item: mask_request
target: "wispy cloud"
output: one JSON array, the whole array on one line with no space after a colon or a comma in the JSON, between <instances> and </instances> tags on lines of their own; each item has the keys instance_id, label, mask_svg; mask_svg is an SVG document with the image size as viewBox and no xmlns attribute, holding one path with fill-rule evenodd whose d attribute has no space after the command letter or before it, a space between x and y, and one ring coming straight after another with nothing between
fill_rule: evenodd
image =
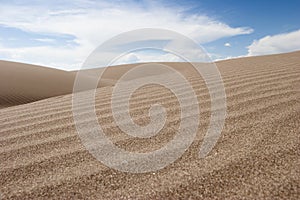
<instances>
[{"instance_id":1,"label":"wispy cloud","mask_svg":"<svg viewBox=\"0 0 300 200\"><path fill-rule=\"evenodd\" d=\"M225 43L224 46L227 47L231 47L231 44L229 43Z\"/></svg>"},{"instance_id":2,"label":"wispy cloud","mask_svg":"<svg viewBox=\"0 0 300 200\"><path fill-rule=\"evenodd\" d=\"M51 43L55 42L55 40L51 38L38 38L34 39L34 40L42 42Z\"/></svg>"},{"instance_id":3,"label":"wispy cloud","mask_svg":"<svg viewBox=\"0 0 300 200\"><path fill-rule=\"evenodd\" d=\"M232 27L209 16L185 12L185 8L173 6L166 7L162 4L154 3L139 3L129 0L111 4L108 0L99 2L89 1L82 2L77 0L58 6L54 4L34 4L29 6L22 4L2 4L0 8L0 24L7 26L13 27L30 32L74 36L74 42L79 45L69 47L55 46L45 43L45 46L20 48L9 48L4 45L0 46L0 55L2 59L8 59L51 66L59 68L70 69L79 68L81 64L93 49L106 40L120 33L140 28L162 28L172 30L188 36L201 44L213 41L221 38L244 34L248 34L252 32L252 28L242 27ZM51 38L47 38L49 43Z\"/></svg>"},{"instance_id":4,"label":"wispy cloud","mask_svg":"<svg viewBox=\"0 0 300 200\"><path fill-rule=\"evenodd\" d=\"M264 37L258 40L253 41L253 43L249 46L248 47L248 55L252 56L255 55L260 55L271 54L288 52L298 50L300 50L300 30L299 30L291 32L270 36L268 36Z\"/></svg>"}]
</instances>

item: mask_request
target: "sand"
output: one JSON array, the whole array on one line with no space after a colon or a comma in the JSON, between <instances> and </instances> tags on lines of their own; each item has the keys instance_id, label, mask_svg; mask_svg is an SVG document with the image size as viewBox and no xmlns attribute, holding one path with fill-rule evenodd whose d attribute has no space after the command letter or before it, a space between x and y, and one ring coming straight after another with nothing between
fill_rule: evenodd
<instances>
[{"instance_id":1,"label":"sand","mask_svg":"<svg viewBox=\"0 0 300 200\"><path fill-rule=\"evenodd\" d=\"M70 199L78 198L111 199L268 199L300 199L300 193L300 83L300 51L285 54L235 59L217 62L217 65L223 77L227 98L227 116L224 129L216 145L206 158L199 159L198 152L208 125L211 110L208 92L203 80L190 71L186 69L187 63L169 63L174 67L182 70L192 84L198 97L201 114L200 120L201 124L194 142L181 158L167 167L154 173L134 174L117 171L104 165L91 156L82 144L77 134L72 115L72 95L68 93L74 80L74 72L67 72L13 63L1 62L1 106L6 108L0 109L0 195L2 199L33 199L37 198ZM179 121L179 111L178 102L173 94L165 88L150 85L139 90L132 96L130 103L133 120L140 125L145 125L150 122L146 111L152 103L162 103L166 108L168 116L166 125L158 135L150 139L134 139L125 134L115 125L109 105L112 86L118 76L127 71L119 66L106 75L106 85L97 89L96 109L99 123L103 126L106 134L116 145L130 151L148 152L161 147L173 137ZM4 74L19 73L18 82L13 81L9 78L3 80ZM120 113L125 103L120 95ZM46 76L48 81L41 82ZM89 118L85 121L88 125Z\"/></svg>"}]
</instances>

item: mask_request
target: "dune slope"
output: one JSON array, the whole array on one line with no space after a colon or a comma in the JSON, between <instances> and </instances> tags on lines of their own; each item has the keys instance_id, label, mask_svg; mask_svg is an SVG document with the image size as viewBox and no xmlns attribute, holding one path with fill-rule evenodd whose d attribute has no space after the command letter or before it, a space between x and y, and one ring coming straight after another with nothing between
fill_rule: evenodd
<instances>
[{"instance_id":1,"label":"dune slope","mask_svg":"<svg viewBox=\"0 0 300 200\"><path fill-rule=\"evenodd\" d=\"M21 63L6 61L0 61L0 108L3 108L18 105L24 104L48 98L72 93L74 81L76 76L76 73L45 67L40 66ZM99 87L112 85L116 82L105 78L99 83ZM95 78L92 76L86 76L86 81L89 81Z\"/></svg>"},{"instance_id":2,"label":"dune slope","mask_svg":"<svg viewBox=\"0 0 300 200\"><path fill-rule=\"evenodd\" d=\"M74 75L65 71L38 66L12 62L4 61L0 61L0 105L3 107L22 104L35 101L42 99L65 94L68 94L72 92L74 77Z\"/></svg>"}]
</instances>

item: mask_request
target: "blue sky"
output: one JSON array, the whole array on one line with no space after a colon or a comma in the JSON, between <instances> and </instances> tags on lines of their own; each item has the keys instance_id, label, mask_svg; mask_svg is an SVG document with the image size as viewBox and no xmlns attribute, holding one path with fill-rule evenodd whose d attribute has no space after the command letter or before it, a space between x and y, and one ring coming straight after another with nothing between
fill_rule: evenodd
<instances>
[{"instance_id":1,"label":"blue sky","mask_svg":"<svg viewBox=\"0 0 300 200\"><path fill-rule=\"evenodd\" d=\"M270 1L263 1L253 0L249 1L233 0L224 0L148 1L133 0L111 1L104 0L100 1L71 0L65 1L22 1L18 0L8 1L0 1L0 59L36 64L68 70L79 69L86 58L97 46L114 36L126 31L142 28L163 28L177 32L187 36L203 46L213 60L247 56L271 54L300 50L300 1L295 0L285 1L274 0ZM168 54L145 51L138 53L134 52L124 57L119 63L151 61L177 61L175 57Z\"/></svg>"},{"instance_id":2,"label":"blue sky","mask_svg":"<svg viewBox=\"0 0 300 200\"><path fill-rule=\"evenodd\" d=\"M219 1L221 0L206 0L202 1L195 1L200 2L197 10L201 9L210 16L213 16L217 19L232 26L247 26L253 28L253 33L245 35L221 39L208 45L207 48L213 48L223 56L228 56L226 57L243 55L247 54L247 48L254 40L258 40L268 35L276 35L296 31L300 29L300 1L296 0L290 0L286 1L282 0L253 0L249 1L227 0ZM231 43L232 48L220 47L225 43Z\"/></svg>"}]
</instances>

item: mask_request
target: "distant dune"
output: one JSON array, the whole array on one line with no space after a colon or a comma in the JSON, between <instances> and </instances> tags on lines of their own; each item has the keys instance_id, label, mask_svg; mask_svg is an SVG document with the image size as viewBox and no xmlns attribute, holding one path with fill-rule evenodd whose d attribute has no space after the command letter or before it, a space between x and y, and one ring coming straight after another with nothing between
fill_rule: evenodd
<instances>
[{"instance_id":1,"label":"distant dune","mask_svg":"<svg viewBox=\"0 0 300 200\"><path fill-rule=\"evenodd\" d=\"M0 102L1 106L8 106L22 104L64 94L68 94L72 92L74 76L73 74L60 70L54 69L38 66L12 62L0 61Z\"/></svg>"},{"instance_id":2,"label":"distant dune","mask_svg":"<svg viewBox=\"0 0 300 200\"><path fill-rule=\"evenodd\" d=\"M48 98L72 93L74 81L76 76L76 72L70 72L51 68L21 63L5 61L0 61L0 108L23 104L33 102L39 100ZM109 86L113 85L116 81L103 78L99 84L99 86ZM93 75L86 77L86 81L92 80L94 79ZM93 69L96 70L104 70L102 69Z\"/></svg>"},{"instance_id":3,"label":"distant dune","mask_svg":"<svg viewBox=\"0 0 300 200\"><path fill-rule=\"evenodd\" d=\"M0 193L1 199L33 199L37 198L72 199L78 198L111 199L225 199L277 199L299 199L300 194L300 51L292 53L234 59L216 62L224 81L227 98L227 116L222 134L217 144L205 159L199 159L198 152L207 129L210 115L210 100L205 82L190 69L186 63L164 63L182 71L187 76L197 95L201 112L200 120L201 124L195 140L186 153L174 163L156 173L133 174L125 173L110 169L93 158L81 143L74 124L72 112L72 88L76 72L68 72L24 64L1 61L0 66L0 103L2 107L10 107L0 109ZM132 119L141 126L149 123L148 110L153 103L161 103L167 109L167 120L165 126L158 135L148 139L135 139L123 133L115 123L109 106L112 88L116 80L134 65L111 67L104 76L104 81L98 86L107 86L98 88L96 94L96 110L99 122L107 135L116 145L129 151L147 152L160 148L173 138L180 119L180 110L177 99L169 90L154 85L150 85L139 90L131 97ZM125 101L120 94L118 98L120 108L119 112L124 112ZM166 74L166 79L172 83L172 76ZM182 92L184 97L185 87L178 85ZM85 123L88 127L90 119L87 115ZM133 79L122 84L135 83ZM91 76L86 79L93 77L93 70L89 70ZM83 103L82 108L88 106Z\"/></svg>"}]
</instances>

